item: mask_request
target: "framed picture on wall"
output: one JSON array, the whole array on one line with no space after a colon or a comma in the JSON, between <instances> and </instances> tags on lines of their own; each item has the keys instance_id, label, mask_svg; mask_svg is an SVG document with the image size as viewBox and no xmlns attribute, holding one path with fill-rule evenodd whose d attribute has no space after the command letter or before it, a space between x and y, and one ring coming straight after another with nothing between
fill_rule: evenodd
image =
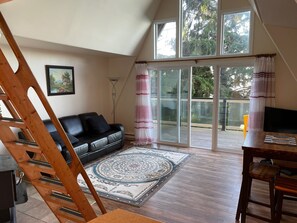
<instances>
[{"instance_id":1,"label":"framed picture on wall","mask_svg":"<svg viewBox=\"0 0 297 223\"><path fill-rule=\"evenodd\" d=\"M59 95L75 94L74 70L74 68L75 67L67 66L46 65L45 64L46 72L47 90L48 96Z\"/></svg>"}]
</instances>

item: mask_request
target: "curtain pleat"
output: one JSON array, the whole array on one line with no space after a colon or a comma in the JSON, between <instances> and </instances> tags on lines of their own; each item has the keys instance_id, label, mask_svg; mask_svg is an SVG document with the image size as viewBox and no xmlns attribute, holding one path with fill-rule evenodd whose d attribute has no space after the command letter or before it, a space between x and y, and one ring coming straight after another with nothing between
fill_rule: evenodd
<instances>
[{"instance_id":1,"label":"curtain pleat","mask_svg":"<svg viewBox=\"0 0 297 223\"><path fill-rule=\"evenodd\" d=\"M146 64L136 64L135 66L137 74L136 77L136 96L135 119L135 144L140 145L151 144L153 140L152 134L153 126L151 106L150 97L150 79L148 73Z\"/></svg>"},{"instance_id":2,"label":"curtain pleat","mask_svg":"<svg viewBox=\"0 0 297 223\"><path fill-rule=\"evenodd\" d=\"M265 106L274 107L275 105L275 78L274 61L274 57L257 57L255 63L253 77L252 81L250 98L249 121L249 127L248 125L249 130L262 131L264 124L264 118Z\"/></svg>"}]
</instances>

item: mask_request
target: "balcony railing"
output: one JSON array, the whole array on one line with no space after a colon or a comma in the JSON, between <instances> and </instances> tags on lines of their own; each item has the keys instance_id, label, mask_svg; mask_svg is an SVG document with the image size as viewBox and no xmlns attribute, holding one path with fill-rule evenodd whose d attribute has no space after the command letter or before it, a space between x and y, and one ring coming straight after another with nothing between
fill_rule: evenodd
<instances>
[{"instance_id":1,"label":"balcony railing","mask_svg":"<svg viewBox=\"0 0 297 223\"><path fill-rule=\"evenodd\" d=\"M249 108L249 100L225 99L219 99L219 128L224 131L225 130L240 130L240 127L243 123L243 115L248 114ZM206 99L192 99L191 102L192 111L191 112L192 127L197 127L212 128L213 100L211 97ZM162 122L172 123L176 123L177 119L177 99L163 98L160 101L161 111L160 118ZM182 125L183 121L186 125L188 113L187 99L182 99L180 105L180 119ZM152 99L153 119L157 121L157 112L158 110L157 99Z\"/></svg>"}]
</instances>

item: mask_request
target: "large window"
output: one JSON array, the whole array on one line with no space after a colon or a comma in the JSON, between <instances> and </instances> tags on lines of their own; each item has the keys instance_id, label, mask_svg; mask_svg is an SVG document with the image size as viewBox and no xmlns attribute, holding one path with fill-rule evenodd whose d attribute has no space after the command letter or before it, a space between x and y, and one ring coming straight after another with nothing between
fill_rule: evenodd
<instances>
[{"instance_id":1,"label":"large window","mask_svg":"<svg viewBox=\"0 0 297 223\"><path fill-rule=\"evenodd\" d=\"M219 11L218 4L224 0L180 0L180 28L176 26L176 22L169 21L156 22L154 27L155 39L155 53L154 58L157 59L173 58L184 57L201 57L227 55L232 55L249 54L251 51L251 27L252 15L251 10L226 12ZM179 38L177 38L177 30L180 30L179 34Z\"/></svg>"},{"instance_id":2,"label":"large window","mask_svg":"<svg viewBox=\"0 0 297 223\"><path fill-rule=\"evenodd\" d=\"M228 0L180 0L179 22L165 20L154 23L154 59L179 58L183 59L152 66L151 74L152 94L152 100L155 128L155 134L157 141L168 143L187 145L195 147L211 149L229 149L241 151L241 146L244 138L242 133L243 115L248 113L249 105L249 97L253 59L237 60L234 55L250 54L252 31L251 27L252 15L251 10L224 11L223 2ZM224 57L224 60L218 60L217 57ZM200 59L202 56L208 60ZM233 58L227 58L230 54Z\"/></svg>"},{"instance_id":3,"label":"large window","mask_svg":"<svg viewBox=\"0 0 297 223\"><path fill-rule=\"evenodd\" d=\"M223 35L222 54L232 54L249 53L250 43L250 18L251 12L249 11L244 11L246 12L232 13L224 14L223 17Z\"/></svg>"},{"instance_id":4,"label":"large window","mask_svg":"<svg viewBox=\"0 0 297 223\"><path fill-rule=\"evenodd\" d=\"M158 59L171 58L175 58L176 56L176 22L159 22L155 24L155 58Z\"/></svg>"},{"instance_id":5,"label":"large window","mask_svg":"<svg viewBox=\"0 0 297 223\"><path fill-rule=\"evenodd\" d=\"M182 42L181 49L181 57L198 56L216 55L217 31L217 10L218 0L181 0L181 17L182 31L181 36Z\"/></svg>"}]
</instances>

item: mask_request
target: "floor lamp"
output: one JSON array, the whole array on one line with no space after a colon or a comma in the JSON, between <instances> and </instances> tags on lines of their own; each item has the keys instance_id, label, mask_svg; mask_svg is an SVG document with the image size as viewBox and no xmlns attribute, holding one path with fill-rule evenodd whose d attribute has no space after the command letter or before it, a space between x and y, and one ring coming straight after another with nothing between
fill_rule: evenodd
<instances>
[{"instance_id":1,"label":"floor lamp","mask_svg":"<svg viewBox=\"0 0 297 223\"><path fill-rule=\"evenodd\" d=\"M116 85L119 80L119 77L109 77L109 80L112 85L112 94L113 110L113 123L115 123L115 110L116 94Z\"/></svg>"}]
</instances>

